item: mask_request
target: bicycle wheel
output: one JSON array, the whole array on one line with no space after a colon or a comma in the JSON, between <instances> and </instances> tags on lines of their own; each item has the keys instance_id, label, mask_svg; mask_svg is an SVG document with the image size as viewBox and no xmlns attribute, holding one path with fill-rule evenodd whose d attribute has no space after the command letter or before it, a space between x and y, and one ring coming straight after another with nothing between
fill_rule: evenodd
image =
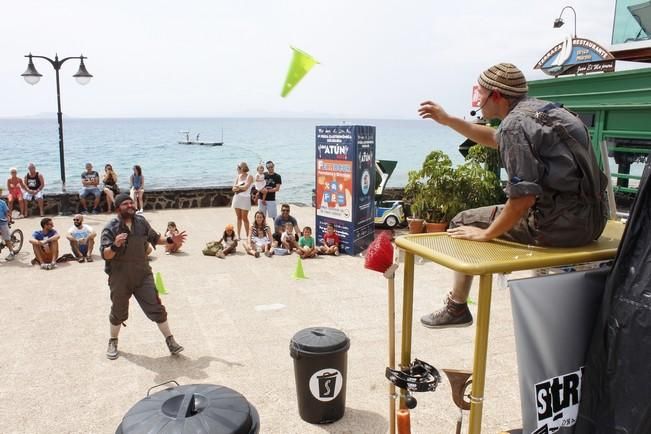
<instances>
[{"instance_id":1,"label":"bicycle wheel","mask_svg":"<svg viewBox=\"0 0 651 434\"><path fill-rule=\"evenodd\" d=\"M19 253L22 247L24 239L22 230L18 229L16 229L11 232L11 241L13 245L13 250L15 254Z\"/></svg>"}]
</instances>

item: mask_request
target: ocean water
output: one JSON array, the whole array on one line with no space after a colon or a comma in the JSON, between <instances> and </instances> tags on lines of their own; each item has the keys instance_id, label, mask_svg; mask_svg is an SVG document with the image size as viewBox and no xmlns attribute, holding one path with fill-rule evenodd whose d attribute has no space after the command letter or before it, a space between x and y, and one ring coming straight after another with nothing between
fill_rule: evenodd
<instances>
[{"instance_id":1,"label":"ocean water","mask_svg":"<svg viewBox=\"0 0 651 434\"><path fill-rule=\"evenodd\" d=\"M235 178L237 162L247 161L253 175L259 161L273 160L283 181L282 187L277 197L280 201L311 203L311 191L314 185L315 161L315 125L371 125L376 127L376 158L399 161L396 169L389 182L389 186L405 186L408 171L419 167L427 154L434 149L444 150L456 165L464 161L457 147L464 140L458 134L431 121L415 120L384 120L362 119L357 120L260 118L208 118L80 119L64 119L64 134L66 185L68 191L76 191L80 185L80 176L86 162L92 162L96 170L102 175L105 163L111 163L118 174L118 185L126 189L133 164L142 165L147 190L180 187L230 186ZM0 119L0 173L9 176L9 167L17 167L19 176L24 176L28 162L33 161L46 179L46 192L61 191L58 136L58 126L55 114L52 119ZM192 140L200 133L200 141L220 141L223 133L224 146L181 145L176 142L185 138L179 131L189 130Z\"/></svg>"}]
</instances>

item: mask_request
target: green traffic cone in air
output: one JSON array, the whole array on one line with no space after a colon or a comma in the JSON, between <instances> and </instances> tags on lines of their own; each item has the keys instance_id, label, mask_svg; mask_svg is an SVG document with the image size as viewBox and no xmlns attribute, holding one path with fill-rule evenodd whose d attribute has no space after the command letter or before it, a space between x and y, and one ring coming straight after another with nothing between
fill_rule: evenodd
<instances>
[{"instance_id":1,"label":"green traffic cone in air","mask_svg":"<svg viewBox=\"0 0 651 434\"><path fill-rule=\"evenodd\" d=\"M295 279L306 279L307 277L305 275L303 270L301 257L299 255L295 271L292 276Z\"/></svg>"},{"instance_id":2,"label":"green traffic cone in air","mask_svg":"<svg viewBox=\"0 0 651 434\"><path fill-rule=\"evenodd\" d=\"M281 94L284 99L289 93L311 69L314 65L319 63L310 55L300 50L293 47L289 47L293 50L293 56L287 75Z\"/></svg>"},{"instance_id":3,"label":"green traffic cone in air","mask_svg":"<svg viewBox=\"0 0 651 434\"><path fill-rule=\"evenodd\" d=\"M161 276L160 272L156 272L155 277L155 285L156 289L159 294L167 294L168 292L166 289Z\"/></svg>"}]
</instances>

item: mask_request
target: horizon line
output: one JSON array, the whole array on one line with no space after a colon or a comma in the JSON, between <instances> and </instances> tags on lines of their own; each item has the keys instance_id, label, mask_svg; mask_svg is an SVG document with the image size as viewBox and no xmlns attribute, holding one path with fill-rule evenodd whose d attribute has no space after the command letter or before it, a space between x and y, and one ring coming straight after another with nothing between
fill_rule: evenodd
<instances>
[{"instance_id":1,"label":"horizon line","mask_svg":"<svg viewBox=\"0 0 651 434\"><path fill-rule=\"evenodd\" d=\"M412 118L402 117L385 117L381 116L377 117L351 116L338 116L331 114L326 114L320 115L316 114L307 116L285 115L236 115L214 116L113 116L74 116L62 114L64 119L90 120L97 119L331 119L354 120L423 120L416 117ZM0 116L0 120L56 120L56 113L53 113L53 117L40 115L6 116Z\"/></svg>"}]
</instances>

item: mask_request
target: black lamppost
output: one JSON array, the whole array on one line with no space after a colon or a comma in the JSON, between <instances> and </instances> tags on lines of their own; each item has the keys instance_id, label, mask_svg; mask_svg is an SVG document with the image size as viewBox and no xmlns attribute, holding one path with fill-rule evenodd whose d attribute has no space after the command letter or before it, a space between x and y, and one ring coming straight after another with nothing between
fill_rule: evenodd
<instances>
[{"instance_id":1,"label":"black lamppost","mask_svg":"<svg viewBox=\"0 0 651 434\"><path fill-rule=\"evenodd\" d=\"M29 58L29 62L26 71L21 75L29 85L33 85L37 84L42 76L36 69L32 60L34 58L46 59L53 67L56 73L57 106L58 110L57 114L59 133L60 174L62 185L62 190L65 195L66 189L65 184L66 180L65 173L64 148L61 105L59 75L59 71L61 67L67 60L74 59L80 59L80 64L77 73L73 75L78 83L82 85L87 85L93 76L87 71L84 62L85 57L81 55L77 57L67 57L60 60L56 54L54 60L44 56L33 56L31 53L25 56ZM62 209L66 207L62 204Z\"/></svg>"},{"instance_id":2,"label":"black lamppost","mask_svg":"<svg viewBox=\"0 0 651 434\"><path fill-rule=\"evenodd\" d=\"M555 28L560 28L564 23L562 16L563 12L567 9L571 9L574 15L574 37L575 39L577 35L576 28L576 13L575 9L571 6L565 6L561 11L558 18L556 18L553 24L554 29Z\"/></svg>"}]
</instances>

